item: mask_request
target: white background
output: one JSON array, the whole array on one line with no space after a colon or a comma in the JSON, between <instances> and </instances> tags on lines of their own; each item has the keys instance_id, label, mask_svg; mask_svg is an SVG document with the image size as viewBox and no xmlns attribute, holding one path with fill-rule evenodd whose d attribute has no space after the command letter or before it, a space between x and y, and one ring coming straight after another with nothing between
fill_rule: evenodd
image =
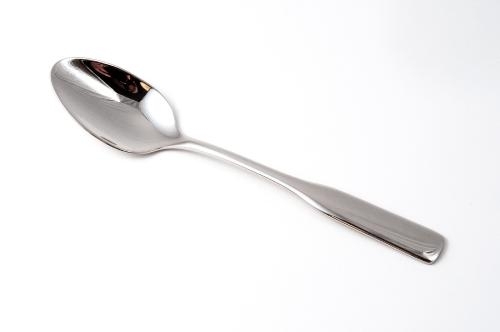
<instances>
[{"instance_id":1,"label":"white background","mask_svg":"<svg viewBox=\"0 0 500 332\"><path fill-rule=\"evenodd\" d=\"M500 1L123 1L46 1L6 1L0 10L1 58L0 271L0 331L490 331L500 331ZM84 132L61 106L52 89L48 73L53 63L67 56L88 56L124 67L158 87L175 106L184 133L224 147L286 172L338 188L438 231L448 239L447 250L435 266L425 265L329 220L286 191L240 169L188 153L168 152L141 159L113 150Z\"/></svg>"}]
</instances>

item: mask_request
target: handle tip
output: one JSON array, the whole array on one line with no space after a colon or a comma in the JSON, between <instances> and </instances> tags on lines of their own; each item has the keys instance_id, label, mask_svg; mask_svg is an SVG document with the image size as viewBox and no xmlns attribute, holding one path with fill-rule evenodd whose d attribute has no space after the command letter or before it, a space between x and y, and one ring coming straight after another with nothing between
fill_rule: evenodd
<instances>
[{"instance_id":1,"label":"handle tip","mask_svg":"<svg viewBox=\"0 0 500 332\"><path fill-rule=\"evenodd\" d=\"M438 234L436 234L437 238L433 247L433 249L424 251L420 253L418 258L424 262L431 265L435 263L442 255L445 249L446 243L446 239L442 236Z\"/></svg>"}]
</instances>

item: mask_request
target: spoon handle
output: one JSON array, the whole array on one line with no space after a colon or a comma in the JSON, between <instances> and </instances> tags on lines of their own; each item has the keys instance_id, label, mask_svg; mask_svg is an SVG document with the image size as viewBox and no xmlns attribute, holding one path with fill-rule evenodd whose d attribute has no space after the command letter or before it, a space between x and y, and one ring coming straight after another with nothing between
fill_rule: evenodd
<instances>
[{"instance_id":1,"label":"spoon handle","mask_svg":"<svg viewBox=\"0 0 500 332\"><path fill-rule=\"evenodd\" d=\"M315 208L336 220L426 263L432 264L436 261L444 248L445 240L441 235L425 227L391 213L362 200L332 188L317 184L311 183L283 173L226 150L204 142L192 139L187 139L173 148L202 154L235 164L258 174L272 181L281 185L294 193Z\"/></svg>"}]
</instances>

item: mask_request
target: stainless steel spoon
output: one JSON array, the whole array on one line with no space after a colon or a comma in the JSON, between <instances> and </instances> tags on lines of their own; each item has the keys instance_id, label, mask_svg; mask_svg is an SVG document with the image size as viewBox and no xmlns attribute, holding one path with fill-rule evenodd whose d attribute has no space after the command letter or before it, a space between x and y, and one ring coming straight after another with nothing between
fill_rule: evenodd
<instances>
[{"instance_id":1,"label":"stainless steel spoon","mask_svg":"<svg viewBox=\"0 0 500 332\"><path fill-rule=\"evenodd\" d=\"M283 186L323 213L344 224L364 233L422 261L431 264L436 261L443 249L445 241L440 234L340 191L293 177L223 149L186 136L180 132L173 110L163 96L152 86L136 76L115 66L93 60L81 58L63 59L55 64L51 73L52 84L60 100L73 117L91 134L107 144L122 151L139 154L147 154L161 150L187 150L230 162L247 169Z\"/></svg>"}]
</instances>

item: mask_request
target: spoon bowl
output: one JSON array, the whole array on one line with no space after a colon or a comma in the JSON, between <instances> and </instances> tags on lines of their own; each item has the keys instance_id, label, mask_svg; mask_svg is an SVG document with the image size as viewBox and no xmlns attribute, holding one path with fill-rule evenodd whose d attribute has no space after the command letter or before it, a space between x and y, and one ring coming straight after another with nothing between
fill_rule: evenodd
<instances>
[{"instance_id":1,"label":"spoon bowl","mask_svg":"<svg viewBox=\"0 0 500 332\"><path fill-rule=\"evenodd\" d=\"M87 59L70 58L61 60L53 66L51 74L52 83L57 94L62 103L79 124L83 126L87 131L105 143L123 151L142 154L150 153L170 146L179 143L182 139L173 109L162 95L148 83L134 75L118 67L98 61Z\"/></svg>"}]
</instances>

